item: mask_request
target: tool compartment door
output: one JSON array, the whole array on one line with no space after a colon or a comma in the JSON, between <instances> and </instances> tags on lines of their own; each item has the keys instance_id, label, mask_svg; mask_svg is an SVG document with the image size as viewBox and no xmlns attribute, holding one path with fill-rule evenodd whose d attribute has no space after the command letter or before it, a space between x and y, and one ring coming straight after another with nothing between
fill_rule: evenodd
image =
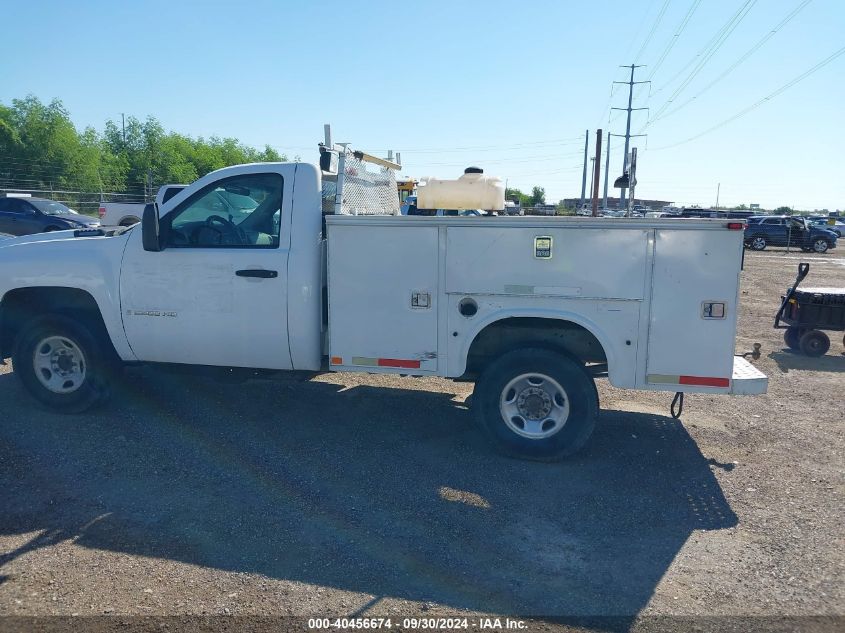
<instances>
[{"instance_id":1,"label":"tool compartment door","mask_svg":"<svg viewBox=\"0 0 845 633\"><path fill-rule=\"evenodd\" d=\"M742 253L741 232L733 231L656 229L646 379L646 383L658 389L685 391L724 391L730 388L734 358L739 275Z\"/></svg>"},{"instance_id":2,"label":"tool compartment door","mask_svg":"<svg viewBox=\"0 0 845 633\"><path fill-rule=\"evenodd\" d=\"M329 318L329 352L331 369L416 374L432 374L437 371L438 227L386 226L362 222L358 224L338 224L329 226L328 254Z\"/></svg>"}]
</instances>

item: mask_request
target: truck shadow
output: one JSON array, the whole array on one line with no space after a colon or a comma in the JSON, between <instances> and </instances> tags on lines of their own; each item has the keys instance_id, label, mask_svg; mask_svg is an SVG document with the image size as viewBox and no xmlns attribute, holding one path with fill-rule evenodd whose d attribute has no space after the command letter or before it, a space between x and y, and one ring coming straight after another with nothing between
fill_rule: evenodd
<instances>
[{"instance_id":1,"label":"truck shadow","mask_svg":"<svg viewBox=\"0 0 845 633\"><path fill-rule=\"evenodd\" d=\"M0 407L5 412L0 434L0 485L5 492L0 503L0 535L41 531L36 539L0 556L0 574L11 572L3 566L25 553L68 538L85 547L163 558L230 571L258 574L380 596L441 603L453 608L555 617L634 616L646 605L663 575L693 530L725 529L738 523L705 459L682 425L664 416L604 410L589 449L566 463L545 464L506 459L490 452L471 423L469 412L448 393L362 386L348 388L323 382L223 385L202 379L166 375L147 369L104 411L68 416L43 412L25 395L11 375L0 375Z\"/></svg>"}]
</instances>

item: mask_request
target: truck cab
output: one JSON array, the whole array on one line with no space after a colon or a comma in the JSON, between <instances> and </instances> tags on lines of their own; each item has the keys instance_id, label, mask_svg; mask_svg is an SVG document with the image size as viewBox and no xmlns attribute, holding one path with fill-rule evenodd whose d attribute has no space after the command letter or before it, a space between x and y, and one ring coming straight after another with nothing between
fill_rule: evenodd
<instances>
[{"instance_id":1,"label":"truck cab","mask_svg":"<svg viewBox=\"0 0 845 633\"><path fill-rule=\"evenodd\" d=\"M160 209L156 242L144 244L144 230L132 230L129 236L120 272L120 293L124 333L135 357L141 361L286 370L294 369L317 370L321 364L321 226L318 173L314 165L302 164L258 164L217 171L179 193ZM296 200L301 212L294 212L294 181L299 184Z\"/></svg>"}]
</instances>

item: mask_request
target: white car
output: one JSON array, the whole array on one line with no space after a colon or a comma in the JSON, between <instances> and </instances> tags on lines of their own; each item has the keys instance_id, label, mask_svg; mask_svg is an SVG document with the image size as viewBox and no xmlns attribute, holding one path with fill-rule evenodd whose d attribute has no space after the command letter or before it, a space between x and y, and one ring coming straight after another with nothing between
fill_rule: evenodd
<instances>
[{"instance_id":1,"label":"white car","mask_svg":"<svg viewBox=\"0 0 845 633\"><path fill-rule=\"evenodd\" d=\"M145 203L131 203L103 202L99 205L98 212L102 226L130 226L140 222L144 211ZM159 188L156 198L156 203L160 206L186 187L186 185L169 184Z\"/></svg>"}]
</instances>

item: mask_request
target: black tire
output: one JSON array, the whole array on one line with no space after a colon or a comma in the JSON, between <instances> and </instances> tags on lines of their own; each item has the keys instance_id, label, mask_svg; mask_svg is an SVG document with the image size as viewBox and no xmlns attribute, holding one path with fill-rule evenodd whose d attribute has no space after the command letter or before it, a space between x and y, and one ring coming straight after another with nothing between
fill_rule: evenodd
<instances>
[{"instance_id":1,"label":"black tire","mask_svg":"<svg viewBox=\"0 0 845 633\"><path fill-rule=\"evenodd\" d=\"M800 350L800 340L804 330L795 326L789 326L784 332L784 341L789 348L795 350Z\"/></svg>"},{"instance_id":2,"label":"black tire","mask_svg":"<svg viewBox=\"0 0 845 633\"><path fill-rule=\"evenodd\" d=\"M756 251L761 251L766 249L767 243L766 237L762 235L754 235L749 241L749 248Z\"/></svg>"},{"instance_id":3,"label":"black tire","mask_svg":"<svg viewBox=\"0 0 845 633\"><path fill-rule=\"evenodd\" d=\"M109 395L108 377L113 364L108 352L92 333L91 329L83 322L63 315L46 315L35 319L26 325L17 338L13 354L13 369L27 391L43 404L56 411L67 413L80 413L106 400ZM62 378L58 370L54 373L50 368L36 368L36 348L44 349L44 358L61 356L64 349L56 351L59 346L45 343L51 339L65 341L65 348L81 352L79 363L69 361L73 368L83 367L80 378L73 376L60 387L69 390L61 393L47 387L37 373L41 374L44 380ZM53 367L59 367L56 362Z\"/></svg>"},{"instance_id":4,"label":"black tire","mask_svg":"<svg viewBox=\"0 0 845 633\"><path fill-rule=\"evenodd\" d=\"M804 333L800 339L800 348L803 353L810 357L819 357L825 354L829 349L830 345L830 341L827 335L823 332L816 330L811 330Z\"/></svg>"},{"instance_id":5,"label":"black tire","mask_svg":"<svg viewBox=\"0 0 845 633\"><path fill-rule=\"evenodd\" d=\"M476 383L473 395L472 407L477 421L497 450L510 456L541 461L556 461L573 454L583 447L593 432L598 411L598 396L594 381L586 372L580 363L560 353L538 348L526 348L504 354L489 364ZM506 421L503 407L516 407L521 398L523 406L532 398L537 404L529 404L540 413L526 416L527 420L518 415ZM517 393L515 388L507 389L510 383L526 375L543 376L538 387L531 383ZM548 405L560 416L565 409L569 413L557 423L550 419L542 420L552 412L542 409ZM539 425L538 436L528 437L515 430L521 418L523 426L521 433L528 433L527 427ZM551 388L551 399L546 401L531 392ZM509 393L513 393L510 404L505 404Z\"/></svg>"},{"instance_id":6,"label":"black tire","mask_svg":"<svg viewBox=\"0 0 845 633\"><path fill-rule=\"evenodd\" d=\"M827 240L823 238L817 238L813 243L812 250L817 253L822 254L826 253L830 246Z\"/></svg>"}]
</instances>

